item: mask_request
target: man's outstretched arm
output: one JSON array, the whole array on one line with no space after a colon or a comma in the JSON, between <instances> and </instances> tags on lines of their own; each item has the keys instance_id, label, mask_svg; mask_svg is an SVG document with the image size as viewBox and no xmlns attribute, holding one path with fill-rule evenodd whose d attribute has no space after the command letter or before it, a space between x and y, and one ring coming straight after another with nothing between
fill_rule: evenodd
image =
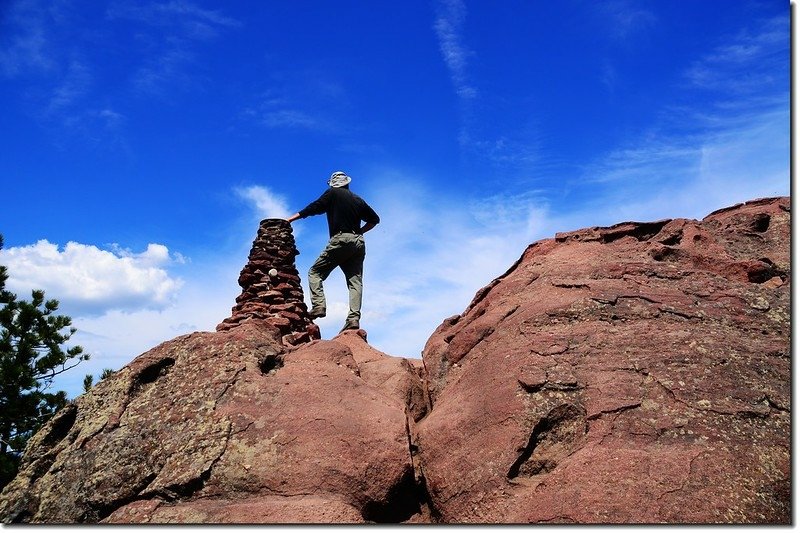
<instances>
[{"instance_id":1,"label":"man's outstretched arm","mask_svg":"<svg viewBox=\"0 0 800 533\"><path fill-rule=\"evenodd\" d=\"M330 189L327 189L320 197L298 212L286 219L290 223L298 219L325 213L328 204L330 200Z\"/></svg>"}]
</instances>

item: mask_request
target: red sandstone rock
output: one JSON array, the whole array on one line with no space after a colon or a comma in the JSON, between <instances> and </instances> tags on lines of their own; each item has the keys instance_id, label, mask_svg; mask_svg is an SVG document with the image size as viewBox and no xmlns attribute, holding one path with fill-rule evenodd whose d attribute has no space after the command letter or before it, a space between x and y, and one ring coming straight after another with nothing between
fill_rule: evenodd
<instances>
[{"instance_id":1,"label":"red sandstone rock","mask_svg":"<svg viewBox=\"0 0 800 533\"><path fill-rule=\"evenodd\" d=\"M388 397L393 398L402 404L414 422L421 420L428 413L429 403L424 386L424 381L415 367L412 360L390 356L371 347L366 341L366 332L362 330L346 330L338 335L334 340L348 347L351 351L359 367L360 377L370 384L384 391Z\"/></svg>"},{"instance_id":2,"label":"red sandstone rock","mask_svg":"<svg viewBox=\"0 0 800 533\"><path fill-rule=\"evenodd\" d=\"M531 245L508 272L479 291L464 314L446 319L426 345L423 362L388 356L369 346L364 330L346 331L330 341L314 341L320 330L307 318L291 253L284 224L278 220L280 240L261 230L240 280L243 290L232 315L213 333L195 333L166 342L142 355L58 413L30 442L19 474L0 496L0 520L48 523L354 523L358 522L545 523L790 523L789 198L756 201L715 212L702 221L680 220L621 224L566 233ZM287 259L276 278L296 288L264 291L271 260Z\"/></svg>"},{"instance_id":3,"label":"red sandstone rock","mask_svg":"<svg viewBox=\"0 0 800 533\"><path fill-rule=\"evenodd\" d=\"M287 352L278 341L279 331L249 320L230 331L192 334L169 341L140 356L64 410L33 438L20 473L0 498L0 514L4 521L150 523L260 523L401 521L421 511L409 493L416 490L405 403L422 389L419 378L399 360L371 350L361 338L308 343ZM382 382L371 378L382 361L393 367Z\"/></svg>"},{"instance_id":4,"label":"red sandstone rock","mask_svg":"<svg viewBox=\"0 0 800 533\"><path fill-rule=\"evenodd\" d=\"M682 220L622 224L567 233L533 244L508 272L480 291L464 314L444 321L423 351L434 408L419 426L421 459L434 508L446 522L707 523L790 523L789 199L759 200L713 213L702 221Z\"/></svg>"}]
</instances>

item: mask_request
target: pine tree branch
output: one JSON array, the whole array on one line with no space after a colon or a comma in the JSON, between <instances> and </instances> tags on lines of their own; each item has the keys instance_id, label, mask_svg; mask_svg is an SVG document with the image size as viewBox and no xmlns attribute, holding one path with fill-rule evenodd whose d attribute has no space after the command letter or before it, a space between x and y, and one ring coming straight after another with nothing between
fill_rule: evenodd
<instances>
[{"instance_id":1,"label":"pine tree branch","mask_svg":"<svg viewBox=\"0 0 800 533\"><path fill-rule=\"evenodd\" d=\"M47 373L34 375L34 379L38 381L41 380L46 380L49 382L45 388L49 388L51 384L52 379L56 376L73 368L79 365L82 360L79 360L72 365L67 367L63 365L61 369L57 371L53 370Z\"/></svg>"}]
</instances>

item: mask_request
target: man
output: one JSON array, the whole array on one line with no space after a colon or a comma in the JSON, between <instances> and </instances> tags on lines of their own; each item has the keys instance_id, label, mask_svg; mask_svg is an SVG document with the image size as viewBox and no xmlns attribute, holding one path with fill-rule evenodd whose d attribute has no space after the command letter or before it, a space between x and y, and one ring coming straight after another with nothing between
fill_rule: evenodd
<instances>
[{"instance_id":1,"label":"man","mask_svg":"<svg viewBox=\"0 0 800 533\"><path fill-rule=\"evenodd\" d=\"M312 319L326 316L326 303L323 288L323 282L336 267L341 268L345 276L349 294L349 313L342 331L360 328L360 313L362 302L362 283L363 263L365 256L365 244L363 234L376 226L380 220L374 210L361 198L349 190L350 177L343 172L339 171L333 173L328 181L329 188L316 200L300 211L287 219L290 223L296 220L325 213L327 217L330 239L327 245L309 271L308 276L312 307L310 314Z\"/></svg>"}]
</instances>

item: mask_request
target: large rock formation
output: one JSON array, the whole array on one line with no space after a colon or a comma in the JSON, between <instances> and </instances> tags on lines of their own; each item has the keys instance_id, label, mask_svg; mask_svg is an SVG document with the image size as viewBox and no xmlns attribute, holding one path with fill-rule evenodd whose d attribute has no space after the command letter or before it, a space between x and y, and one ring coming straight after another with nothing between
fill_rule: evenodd
<instances>
[{"instance_id":1,"label":"large rock formation","mask_svg":"<svg viewBox=\"0 0 800 533\"><path fill-rule=\"evenodd\" d=\"M428 341L424 356L434 408L421 425L419 445L430 498L444 522L713 523L790 522L790 432L789 199L755 201L713 213L702 221L668 220L651 223L627 223L560 234L530 246L513 268L479 292L464 314L446 320Z\"/></svg>"},{"instance_id":2,"label":"large rock formation","mask_svg":"<svg viewBox=\"0 0 800 533\"><path fill-rule=\"evenodd\" d=\"M294 241L283 223L263 223L240 281L243 291L231 316L213 333L195 333L166 342L144 354L62 410L30 442L19 474L0 496L0 519L6 522L212 523L371 522L790 523L789 199L757 200L711 214L705 219L622 224L567 233L531 245L509 271L480 291L464 313L446 320L431 337L420 361L387 356L368 345L364 331L349 331L329 341L315 340L294 269Z\"/></svg>"},{"instance_id":3,"label":"large rock formation","mask_svg":"<svg viewBox=\"0 0 800 533\"><path fill-rule=\"evenodd\" d=\"M416 484L409 442L407 413L420 408L404 400L422 397L420 378L399 359L377 354L371 360L358 362L348 344L357 346L356 353L369 351L358 332L348 332L345 342L317 341L289 351L279 343L281 333L276 327L252 322L220 333L196 333L171 340L146 353L64 409L31 442L19 475L6 489L0 507L4 520L42 522L258 523L400 521L420 512L420 506L409 498ZM399 383L387 387L384 381L372 379L373 367L382 363L396 368L389 376Z\"/></svg>"}]
</instances>

